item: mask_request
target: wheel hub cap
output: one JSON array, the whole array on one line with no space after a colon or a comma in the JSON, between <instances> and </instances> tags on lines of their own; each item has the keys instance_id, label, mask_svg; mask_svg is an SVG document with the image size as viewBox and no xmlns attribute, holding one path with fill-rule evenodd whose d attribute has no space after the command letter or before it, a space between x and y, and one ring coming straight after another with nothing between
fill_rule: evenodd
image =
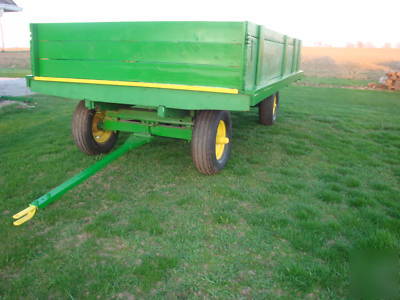
<instances>
[{"instance_id":1,"label":"wheel hub cap","mask_svg":"<svg viewBox=\"0 0 400 300\"><path fill-rule=\"evenodd\" d=\"M229 139L227 136L226 124L225 123L223 120L220 120L217 128L216 141L216 150L215 148L216 158L217 160L221 159L224 153L225 147L225 145L229 143Z\"/></svg>"},{"instance_id":2,"label":"wheel hub cap","mask_svg":"<svg viewBox=\"0 0 400 300\"><path fill-rule=\"evenodd\" d=\"M273 113L275 116L277 105L277 98L275 94L274 98L273 109Z\"/></svg>"},{"instance_id":3,"label":"wheel hub cap","mask_svg":"<svg viewBox=\"0 0 400 300\"><path fill-rule=\"evenodd\" d=\"M99 128L100 123L102 123L104 119L104 114L102 113L98 113L98 112L93 116L92 127L92 135L96 142L99 143L104 143L108 141L112 134L112 131L106 131Z\"/></svg>"}]
</instances>

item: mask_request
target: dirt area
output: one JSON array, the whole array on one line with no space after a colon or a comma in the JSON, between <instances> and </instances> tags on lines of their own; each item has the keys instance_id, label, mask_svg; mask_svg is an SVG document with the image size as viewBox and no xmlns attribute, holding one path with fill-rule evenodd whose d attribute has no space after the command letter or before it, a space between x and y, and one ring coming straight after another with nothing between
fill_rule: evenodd
<instances>
[{"instance_id":1,"label":"dirt area","mask_svg":"<svg viewBox=\"0 0 400 300\"><path fill-rule=\"evenodd\" d=\"M354 79L360 79L377 80L388 71L400 71L400 49L382 48L344 48L322 47L303 47L302 52L302 68L309 76L324 77L338 77Z\"/></svg>"},{"instance_id":2,"label":"dirt area","mask_svg":"<svg viewBox=\"0 0 400 300\"><path fill-rule=\"evenodd\" d=\"M322 47L303 47L302 52L303 60L306 61L320 57L329 57L338 64L344 64L348 63L352 64L356 64L365 69L382 69L386 71L390 71L391 67L389 62L394 62L396 61L400 63L400 49L394 48L344 48Z\"/></svg>"},{"instance_id":3,"label":"dirt area","mask_svg":"<svg viewBox=\"0 0 400 300\"><path fill-rule=\"evenodd\" d=\"M0 109L7 106L16 105L17 108L32 108L36 107L34 105L30 105L24 102L9 100L0 100Z\"/></svg>"}]
</instances>

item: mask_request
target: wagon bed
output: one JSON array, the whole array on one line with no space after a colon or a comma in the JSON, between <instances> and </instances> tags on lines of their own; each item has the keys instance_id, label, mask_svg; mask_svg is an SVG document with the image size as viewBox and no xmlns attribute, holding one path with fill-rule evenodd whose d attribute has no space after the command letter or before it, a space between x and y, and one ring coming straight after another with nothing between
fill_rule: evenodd
<instances>
[{"instance_id":1,"label":"wagon bed","mask_svg":"<svg viewBox=\"0 0 400 300\"><path fill-rule=\"evenodd\" d=\"M32 66L32 76L28 77L28 84L33 91L70 98L83 99L100 102L127 104L193 110L209 109L220 110L247 111L262 100L301 76L299 61L301 45L300 41L267 29L249 22L113 22L111 23L59 23L31 24L32 39L31 44Z\"/></svg>"}]
</instances>

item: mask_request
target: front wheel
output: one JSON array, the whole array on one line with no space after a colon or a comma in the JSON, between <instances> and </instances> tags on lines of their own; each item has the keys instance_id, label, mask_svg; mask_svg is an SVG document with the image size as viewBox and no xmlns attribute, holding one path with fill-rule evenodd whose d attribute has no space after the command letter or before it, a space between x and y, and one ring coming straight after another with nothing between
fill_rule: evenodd
<instances>
[{"instance_id":1,"label":"front wheel","mask_svg":"<svg viewBox=\"0 0 400 300\"><path fill-rule=\"evenodd\" d=\"M192 145L192 158L195 165L199 172L208 175L214 174L221 170L226 164L229 158L231 150L232 126L230 114L228 111L219 111L206 110L202 111L198 111L195 119L191 145Z\"/></svg>"},{"instance_id":2,"label":"front wheel","mask_svg":"<svg viewBox=\"0 0 400 300\"><path fill-rule=\"evenodd\" d=\"M278 112L279 108L279 92L278 92L274 94L265 99L259 103L259 121L261 124L269 126L274 124L277 117Z\"/></svg>"},{"instance_id":3,"label":"front wheel","mask_svg":"<svg viewBox=\"0 0 400 300\"><path fill-rule=\"evenodd\" d=\"M117 132L102 130L101 125L104 119L104 113L93 110L90 110L85 107L84 101L80 101L75 110L72 122L72 133L74 141L78 148L83 152L89 155L96 155L109 152L114 146L117 140Z\"/></svg>"}]
</instances>

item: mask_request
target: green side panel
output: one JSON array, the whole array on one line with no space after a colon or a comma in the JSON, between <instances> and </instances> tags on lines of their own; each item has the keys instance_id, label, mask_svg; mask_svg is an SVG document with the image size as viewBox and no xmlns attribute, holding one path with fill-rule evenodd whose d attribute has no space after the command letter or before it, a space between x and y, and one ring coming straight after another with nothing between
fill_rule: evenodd
<instances>
[{"instance_id":1,"label":"green side panel","mask_svg":"<svg viewBox=\"0 0 400 300\"><path fill-rule=\"evenodd\" d=\"M245 81L245 91L251 91L255 89L256 78L257 72L258 48L258 44L259 40L255 37L248 35L246 41L246 58Z\"/></svg>"},{"instance_id":2,"label":"green side panel","mask_svg":"<svg viewBox=\"0 0 400 300\"><path fill-rule=\"evenodd\" d=\"M301 78L300 63L299 65L301 42L298 40L267 29L262 26L255 26L249 22L247 31L246 42L247 51L246 54L245 93L251 96L251 105L253 106L265 98L271 95L292 82ZM253 53L254 48L256 53Z\"/></svg>"},{"instance_id":3,"label":"green side panel","mask_svg":"<svg viewBox=\"0 0 400 300\"><path fill-rule=\"evenodd\" d=\"M61 23L33 24L37 31L32 31L32 39L37 40L38 63L40 71L35 73L36 76L53 77L65 77L91 79L152 82L212 86L243 89L244 58L246 22L113 22L111 23Z\"/></svg>"},{"instance_id":4,"label":"green side panel","mask_svg":"<svg viewBox=\"0 0 400 300\"><path fill-rule=\"evenodd\" d=\"M114 61L106 62L108 61L68 60L42 60L40 63L40 72L41 76L50 77L75 78L79 78L107 80L114 80L148 82L211 86L233 88L239 88L241 84L241 80L237 73L238 68L232 68L209 65L178 64L164 63L133 63Z\"/></svg>"},{"instance_id":5,"label":"green side panel","mask_svg":"<svg viewBox=\"0 0 400 300\"><path fill-rule=\"evenodd\" d=\"M296 65L295 70L298 71L300 70L301 56L301 42L299 39L298 42L296 50L297 51L296 58L296 63L295 61Z\"/></svg>"},{"instance_id":6,"label":"green side panel","mask_svg":"<svg viewBox=\"0 0 400 300\"><path fill-rule=\"evenodd\" d=\"M283 75L287 75L291 73L292 72L293 64L293 58L294 48L293 43L288 43L286 50L286 63L284 73Z\"/></svg>"},{"instance_id":7,"label":"green side panel","mask_svg":"<svg viewBox=\"0 0 400 300\"><path fill-rule=\"evenodd\" d=\"M251 22L247 22L247 32L248 36L252 36L253 37L258 38L259 27L260 26Z\"/></svg>"},{"instance_id":8,"label":"green side panel","mask_svg":"<svg viewBox=\"0 0 400 300\"><path fill-rule=\"evenodd\" d=\"M195 110L204 109L245 111L266 97L293 81L300 78L301 41L289 37L249 22L114 22L110 23L83 23L31 24L32 35L31 48L33 72L34 76L151 82L235 88L241 91L239 95L150 88L37 81L27 78L33 91L52 95L106 103L128 104L141 106L174 108L185 110Z\"/></svg>"},{"instance_id":9,"label":"green side panel","mask_svg":"<svg viewBox=\"0 0 400 300\"><path fill-rule=\"evenodd\" d=\"M250 108L250 95L240 94L230 94L201 92L152 88L121 86L99 85L94 84L72 83L50 82L30 80L31 91L57 96L75 99L83 99L100 102L146 106L153 107L164 106L168 108L172 108L190 110L202 110L206 109L217 110L248 111Z\"/></svg>"},{"instance_id":10,"label":"green side panel","mask_svg":"<svg viewBox=\"0 0 400 300\"><path fill-rule=\"evenodd\" d=\"M257 71L256 87L259 88L266 86L271 81L281 76L283 58L284 44L284 35L271 31L263 27L260 27L259 46L259 52Z\"/></svg>"},{"instance_id":11,"label":"green side panel","mask_svg":"<svg viewBox=\"0 0 400 300\"><path fill-rule=\"evenodd\" d=\"M148 62L190 64L208 65L239 68L242 47L241 43L229 44L225 43L211 42L206 43L190 42L157 41L151 42L111 41L39 41L39 51L41 58L71 60L79 60L120 61L129 63ZM197 53L201 55L193 55Z\"/></svg>"},{"instance_id":12,"label":"green side panel","mask_svg":"<svg viewBox=\"0 0 400 300\"><path fill-rule=\"evenodd\" d=\"M91 22L89 23L44 23L38 24L39 29L38 40L44 40L77 41L75 40L99 41L99 40L144 42L163 41L169 41L180 42L184 41L201 42L242 43L242 36L240 32L244 29L245 22Z\"/></svg>"},{"instance_id":13,"label":"green side panel","mask_svg":"<svg viewBox=\"0 0 400 300\"><path fill-rule=\"evenodd\" d=\"M30 55L31 63L32 75L38 75L39 73L39 61L38 48L37 29L37 25L35 24L30 24L31 37L30 46Z\"/></svg>"},{"instance_id":14,"label":"green side panel","mask_svg":"<svg viewBox=\"0 0 400 300\"><path fill-rule=\"evenodd\" d=\"M261 70L258 77L257 86L263 86L267 84L270 80L279 77L281 74L282 54L283 48L283 44L277 43L270 41L265 40L260 42L264 44L262 49L260 62L261 66Z\"/></svg>"}]
</instances>

